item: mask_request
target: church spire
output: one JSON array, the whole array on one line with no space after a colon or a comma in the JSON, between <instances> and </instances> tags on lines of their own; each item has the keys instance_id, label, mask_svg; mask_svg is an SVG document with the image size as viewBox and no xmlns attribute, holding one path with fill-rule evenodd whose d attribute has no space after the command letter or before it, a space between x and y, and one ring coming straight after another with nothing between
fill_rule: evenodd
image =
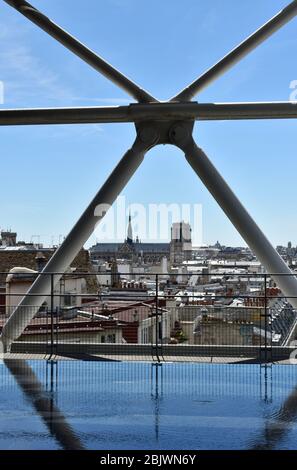
<instances>
[{"instance_id":1,"label":"church spire","mask_svg":"<svg viewBox=\"0 0 297 470\"><path fill-rule=\"evenodd\" d=\"M129 213L129 219L127 233L127 242L131 244L133 243L132 225L131 222L131 213Z\"/></svg>"}]
</instances>

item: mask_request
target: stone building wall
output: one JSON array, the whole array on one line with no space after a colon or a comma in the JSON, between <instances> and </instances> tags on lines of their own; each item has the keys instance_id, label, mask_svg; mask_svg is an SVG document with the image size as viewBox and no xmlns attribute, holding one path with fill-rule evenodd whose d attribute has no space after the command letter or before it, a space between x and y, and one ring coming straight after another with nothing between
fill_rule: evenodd
<instances>
[{"instance_id":1,"label":"stone building wall","mask_svg":"<svg viewBox=\"0 0 297 470\"><path fill-rule=\"evenodd\" d=\"M36 257L37 253L42 253L47 261L50 259L54 252L52 249L41 249L37 250L0 250L0 273L8 273L13 267L24 267L37 270ZM71 265L71 267L76 268L78 272L93 272L88 250L82 249L78 254ZM88 293L96 293L98 289L98 284L95 276L86 276L87 288ZM6 275L4 274L0 274L0 285L5 285Z\"/></svg>"}]
</instances>

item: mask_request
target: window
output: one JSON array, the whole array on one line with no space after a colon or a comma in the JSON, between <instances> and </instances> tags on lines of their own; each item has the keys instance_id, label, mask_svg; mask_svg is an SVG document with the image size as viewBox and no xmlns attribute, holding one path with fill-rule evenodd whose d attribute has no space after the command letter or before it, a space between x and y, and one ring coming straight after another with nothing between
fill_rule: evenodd
<instances>
[{"instance_id":1,"label":"window","mask_svg":"<svg viewBox=\"0 0 297 470\"><path fill-rule=\"evenodd\" d=\"M76 297L70 294L65 294L64 297L64 306L67 307L73 306L76 305Z\"/></svg>"},{"instance_id":2,"label":"window","mask_svg":"<svg viewBox=\"0 0 297 470\"><path fill-rule=\"evenodd\" d=\"M101 343L105 343L105 337L103 334L101 337Z\"/></svg>"},{"instance_id":3,"label":"window","mask_svg":"<svg viewBox=\"0 0 297 470\"><path fill-rule=\"evenodd\" d=\"M161 340L162 338L162 323L160 320L158 323L158 336L159 338L157 339Z\"/></svg>"},{"instance_id":4,"label":"window","mask_svg":"<svg viewBox=\"0 0 297 470\"><path fill-rule=\"evenodd\" d=\"M114 334L109 334L107 337L107 342L110 343L115 343L116 341L116 335Z\"/></svg>"}]
</instances>

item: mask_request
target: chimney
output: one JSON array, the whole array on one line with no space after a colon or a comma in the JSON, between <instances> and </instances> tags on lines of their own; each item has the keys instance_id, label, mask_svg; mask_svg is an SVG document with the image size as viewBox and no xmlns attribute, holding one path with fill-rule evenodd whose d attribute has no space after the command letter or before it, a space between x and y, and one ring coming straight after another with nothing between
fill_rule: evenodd
<instances>
[{"instance_id":1,"label":"chimney","mask_svg":"<svg viewBox=\"0 0 297 470\"><path fill-rule=\"evenodd\" d=\"M43 253L39 252L38 252L35 258L37 269L38 272L41 272L45 266L47 261L46 258Z\"/></svg>"}]
</instances>

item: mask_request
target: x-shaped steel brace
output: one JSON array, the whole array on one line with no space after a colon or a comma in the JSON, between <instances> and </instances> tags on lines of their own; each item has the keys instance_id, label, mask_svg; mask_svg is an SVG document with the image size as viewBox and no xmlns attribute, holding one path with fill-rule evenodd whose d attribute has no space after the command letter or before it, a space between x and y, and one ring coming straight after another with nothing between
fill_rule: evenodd
<instances>
[{"instance_id":1,"label":"x-shaped steel brace","mask_svg":"<svg viewBox=\"0 0 297 470\"><path fill-rule=\"evenodd\" d=\"M224 73L290 20L297 14L297 0L295 0L234 49L187 87L167 102L160 102L121 73L99 56L53 22L25 0L3 0L9 4L91 66L126 91L139 102L126 107L108 108L65 108L26 110L0 110L0 125L81 123L96 122L134 122L136 127L136 139L66 238L54 254L4 326L1 337L5 350L9 349L12 342L19 337L50 293L52 286L49 274L56 273L54 280L56 284L110 207L138 168L149 149L159 144L173 144L183 151L188 162L269 273L273 274L274 279L297 310L297 280L283 260L278 254L206 155L196 144L192 134L195 119L242 119L297 118L297 106L291 102L261 103L199 104L190 101L195 95Z\"/></svg>"},{"instance_id":2,"label":"x-shaped steel brace","mask_svg":"<svg viewBox=\"0 0 297 470\"><path fill-rule=\"evenodd\" d=\"M50 293L51 286L49 273L55 273L55 284L59 281L65 271L106 213L142 162L146 153L157 144L171 144L181 149L192 168L222 208L228 217L268 271L275 274L274 279L293 303L297 293L296 279L292 276L289 268L270 243L236 196L203 151L196 143L192 134L194 125L194 121L151 121L136 125L136 138L131 148L128 150L71 231L49 261L42 274L38 276L26 297L21 302L17 308L18 313L9 319L3 329L2 340L6 351L14 340L18 338L24 329L24 320L32 319Z\"/></svg>"}]
</instances>

